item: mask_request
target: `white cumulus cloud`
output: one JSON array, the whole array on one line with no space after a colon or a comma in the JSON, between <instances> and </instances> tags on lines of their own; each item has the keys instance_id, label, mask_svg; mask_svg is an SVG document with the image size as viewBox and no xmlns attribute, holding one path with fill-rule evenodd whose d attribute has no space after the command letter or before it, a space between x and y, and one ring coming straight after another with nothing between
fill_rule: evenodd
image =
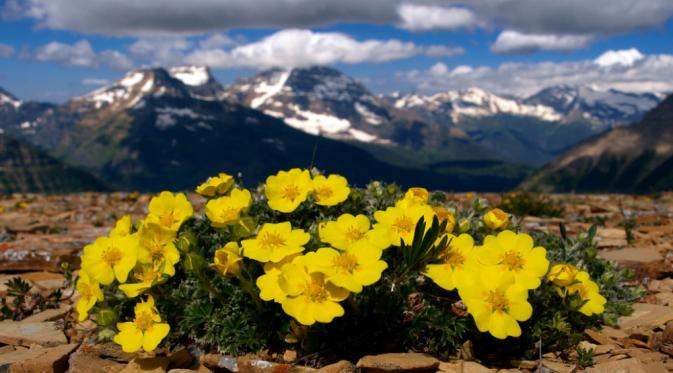
<instances>
[{"instance_id":1,"label":"white cumulus cloud","mask_svg":"<svg viewBox=\"0 0 673 373\"><path fill-rule=\"evenodd\" d=\"M83 85L90 86L101 86L106 85L110 83L110 80L101 78L86 78L81 81L82 86Z\"/></svg>"},{"instance_id":2,"label":"white cumulus cloud","mask_svg":"<svg viewBox=\"0 0 673 373\"><path fill-rule=\"evenodd\" d=\"M399 6L397 10L400 18L399 27L412 31L445 30L470 29L485 25L473 11L463 7L446 7L431 5L423 5L404 3Z\"/></svg>"},{"instance_id":3,"label":"white cumulus cloud","mask_svg":"<svg viewBox=\"0 0 673 373\"><path fill-rule=\"evenodd\" d=\"M613 59L611 64L600 64L595 61L602 59L556 62L518 63L504 63L496 67L486 66L469 66L463 65L452 68L442 63L434 65L425 70L412 70L399 73L398 77L404 82L412 85L418 91L424 93L434 93L442 91L479 87L503 94L526 96L534 93L545 87L564 84L577 85L591 84L600 89L616 89L637 92L655 92L662 93L673 92L673 54L661 54L643 55L635 49L622 51L607 51L601 57L606 60L605 56L622 56L622 59ZM643 58L632 58L640 54Z\"/></svg>"},{"instance_id":4,"label":"white cumulus cloud","mask_svg":"<svg viewBox=\"0 0 673 373\"><path fill-rule=\"evenodd\" d=\"M646 57L641 52L634 48L623 50L610 50L605 52L595 59L594 61L597 65L605 67L616 65L629 66Z\"/></svg>"},{"instance_id":5,"label":"white cumulus cloud","mask_svg":"<svg viewBox=\"0 0 673 373\"><path fill-rule=\"evenodd\" d=\"M73 44L57 42L51 42L38 48L34 53L32 57L36 60L46 62L53 62L70 66L87 67L93 67L104 66L115 69L124 70L132 67L133 63L127 56L120 52L111 50L106 50L98 53L94 51L90 43L85 40L81 40Z\"/></svg>"},{"instance_id":6,"label":"white cumulus cloud","mask_svg":"<svg viewBox=\"0 0 673 373\"><path fill-rule=\"evenodd\" d=\"M446 46L423 46L394 39L390 40L367 40L359 41L343 33L331 32L314 32L309 30L293 29L287 29L275 33L255 42L238 46L228 50L220 48L210 49L199 49L186 56L186 62L219 68L242 67L264 68L277 67L297 67L313 65L324 65L338 63L372 63L383 62L407 58L418 55L439 56L457 55L463 52L462 48L454 48Z\"/></svg>"},{"instance_id":7,"label":"white cumulus cloud","mask_svg":"<svg viewBox=\"0 0 673 373\"><path fill-rule=\"evenodd\" d=\"M491 47L491 51L496 53L513 54L530 53L542 50L551 51L570 51L582 48L585 48L594 37L585 35L563 35L541 34L528 34L510 30L506 30L501 32Z\"/></svg>"}]
</instances>

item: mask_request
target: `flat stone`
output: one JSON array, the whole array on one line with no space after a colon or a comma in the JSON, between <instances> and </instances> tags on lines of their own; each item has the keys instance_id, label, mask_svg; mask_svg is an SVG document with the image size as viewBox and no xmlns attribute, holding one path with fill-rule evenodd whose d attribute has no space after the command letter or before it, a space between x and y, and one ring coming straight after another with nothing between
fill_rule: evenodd
<instances>
[{"instance_id":1,"label":"flat stone","mask_svg":"<svg viewBox=\"0 0 673 373\"><path fill-rule=\"evenodd\" d=\"M554 361L546 360L548 359L543 359L542 364L543 367L550 369L554 372L559 373L573 373L577 370L577 366Z\"/></svg>"},{"instance_id":2,"label":"flat stone","mask_svg":"<svg viewBox=\"0 0 673 373\"><path fill-rule=\"evenodd\" d=\"M169 359L165 357L156 357L144 358L136 357L127 364L119 373L166 373L169 362Z\"/></svg>"},{"instance_id":3,"label":"flat stone","mask_svg":"<svg viewBox=\"0 0 673 373\"><path fill-rule=\"evenodd\" d=\"M651 373L669 373L669 371L666 367L663 362L659 361L658 362L644 363L643 362L643 367L646 372Z\"/></svg>"},{"instance_id":4,"label":"flat stone","mask_svg":"<svg viewBox=\"0 0 673 373\"><path fill-rule=\"evenodd\" d=\"M58 330L54 322L24 322L4 321L0 323L0 342L7 344L28 346L36 344L43 346L54 346L68 343L63 331Z\"/></svg>"},{"instance_id":5,"label":"flat stone","mask_svg":"<svg viewBox=\"0 0 673 373\"><path fill-rule=\"evenodd\" d=\"M169 368L175 369L180 368L189 368L193 365L194 359L192 355L190 354L188 350L183 348L177 351L170 353L168 357L169 359Z\"/></svg>"},{"instance_id":6,"label":"flat stone","mask_svg":"<svg viewBox=\"0 0 673 373\"><path fill-rule=\"evenodd\" d=\"M599 256L607 260L612 260L618 262L633 262L644 263L660 261L664 259L658 249L651 247L631 247L627 248L614 250L603 250L599 251Z\"/></svg>"},{"instance_id":7,"label":"flat stone","mask_svg":"<svg viewBox=\"0 0 673 373\"><path fill-rule=\"evenodd\" d=\"M394 372L417 371L435 370L439 365L440 361L429 355L418 353L386 353L388 354L372 355L365 356L356 363L357 368L363 369L368 372Z\"/></svg>"},{"instance_id":8,"label":"flat stone","mask_svg":"<svg viewBox=\"0 0 673 373\"><path fill-rule=\"evenodd\" d=\"M442 372L455 373L461 373L463 369L463 362L459 361L455 361L457 362L440 362L439 366L438 367L438 371Z\"/></svg>"},{"instance_id":9,"label":"flat stone","mask_svg":"<svg viewBox=\"0 0 673 373\"><path fill-rule=\"evenodd\" d=\"M86 344L82 345L83 352L91 353L103 358L115 360L116 361L125 363L131 361L137 354L124 352L118 344L111 342L96 344Z\"/></svg>"},{"instance_id":10,"label":"flat stone","mask_svg":"<svg viewBox=\"0 0 673 373\"><path fill-rule=\"evenodd\" d=\"M600 345L610 345L615 343L615 341L610 337L603 333L602 332L591 329L586 329L584 332L587 337L592 341Z\"/></svg>"},{"instance_id":11,"label":"flat stone","mask_svg":"<svg viewBox=\"0 0 673 373\"><path fill-rule=\"evenodd\" d=\"M356 373L357 369L350 361L342 360L337 362L323 367L318 369L318 373Z\"/></svg>"},{"instance_id":12,"label":"flat stone","mask_svg":"<svg viewBox=\"0 0 673 373\"><path fill-rule=\"evenodd\" d=\"M29 316L19 322L23 323L34 323L48 321L54 321L59 319L63 319L71 309L71 305L63 304L58 308L52 309L48 309L33 315Z\"/></svg>"},{"instance_id":13,"label":"flat stone","mask_svg":"<svg viewBox=\"0 0 673 373\"><path fill-rule=\"evenodd\" d=\"M626 359L601 363L594 366L586 369L586 373L646 373L648 372L643 365L639 360L634 358L629 358L631 359Z\"/></svg>"},{"instance_id":14,"label":"flat stone","mask_svg":"<svg viewBox=\"0 0 673 373\"><path fill-rule=\"evenodd\" d=\"M634 311L632 315L620 318L619 321L619 325L621 329L627 329L639 326L652 327L664 327L667 322L673 320L673 307L669 307L644 303L637 303L633 305Z\"/></svg>"},{"instance_id":15,"label":"flat stone","mask_svg":"<svg viewBox=\"0 0 673 373\"><path fill-rule=\"evenodd\" d=\"M301 366L297 366L279 363L270 362L251 355L248 355L237 358L237 371L240 373L276 373L280 372L303 373L312 373L317 372L317 369Z\"/></svg>"},{"instance_id":16,"label":"flat stone","mask_svg":"<svg viewBox=\"0 0 673 373\"><path fill-rule=\"evenodd\" d=\"M69 359L69 368L68 373L113 373L121 371L126 365L112 360L110 360L101 358L95 354L87 351L81 347L71 355Z\"/></svg>"},{"instance_id":17,"label":"flat stone","mask_svg":"<svg viewBox=\"0 0 673 373\"><path fill-rule=\"evenodd\" d=\"M0 355L0 371L4 372L21 373L33 373L37 372L44 373L64 373L68 368L68 356L77 348L77 344L66 344L58 346L47 348L39 346L26 350Z\"/></svg>"},{"instance_id":18,"label":"flat stone","mask_svg":"<svg viewBox=\"0 0 673 373\"><path fill-rule=\"evenodd\" d=\"M463 368L462 372L465 373L491 373L493 372L489 369L478 363L471 361L465 361L467 362L463 362Z\"/></svg>"}]
</instances>

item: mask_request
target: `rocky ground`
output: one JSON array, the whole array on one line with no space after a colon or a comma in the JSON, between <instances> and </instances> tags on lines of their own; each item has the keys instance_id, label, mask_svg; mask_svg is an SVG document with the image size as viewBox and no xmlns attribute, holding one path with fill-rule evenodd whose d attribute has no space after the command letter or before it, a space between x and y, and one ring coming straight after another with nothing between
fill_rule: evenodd
<instances>
[{"instance_id":1,"label":"rocky ground","mask_svg":"<svg viewBox=\"0 0 673 373\"><path fill-rule=\"evenodd\" d=\"M86 340L94 326L89 323L76 324L72 309L73 293L57 293L67 280L60 272L65 264L77 269L79 252L85 244L106 233L118 217L128 214L140 219L151 196L129 193L111 194L81 194L62 196L18 195L0 197L0 294L10 302L15 299L5 282L15 277L23 278L30 288L29 297L23 301L29 315L20 321L0 321L0 372L160 372L219 371L264 372L316 371L296 364L296 352L287 351L281 356L248 356L237 358L212 354L198 355L195 351L177 350L156 356L125 354L114 344L89 344ZM557 230L563 221L571 234L584 231L594 223L600 223L597 238L601 256L633 269L648 293L636 306L633 315L620 319L619 328L606 328L600 331L586 330L582 348L593 350L595 364L584 372L673 372L673 192L656 197L609 195L561 195L551 197L560 201L567 211L564 218L527 217L520 223L524 231ZM471 349L468 342L460 352L461 360L443 362L422 354L405 353L368 356L355 363L344 361L322 368L321 372L349 372L361 369L367 372L433 371L452 372L575 372L583 370L549 352L536 361L512 361L504 368L490 369L470 359ZM32 313L31 304L47 304L55 298L65 299L59 307ZM457 201L465 201L470 197L464 193L450 196ZM495 202L497 195L483 195ZM271 363L266 360L282 361L286 363Z\"/></svg>"}]
</instances>

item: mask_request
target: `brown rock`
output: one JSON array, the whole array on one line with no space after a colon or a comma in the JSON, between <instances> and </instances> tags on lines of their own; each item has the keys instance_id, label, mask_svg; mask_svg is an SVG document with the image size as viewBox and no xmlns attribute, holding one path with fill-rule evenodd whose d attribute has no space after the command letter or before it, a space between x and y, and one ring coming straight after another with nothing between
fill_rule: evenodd
<instances>
[{"instance_id":1,"label":"brown rock","mask_svg":"<svg viewBox=\"0 0 673 373\"><path fill-rule=\"evenodd\" d=\"M201 364L209 368L214 369L226 369L230 371L237 371L237 358L230 356L223 355L217 354L203 354L200 359Z\"/></svg>"},{"instance_id":2,"label":"brown rock","mask_svg":"<svg viewBox=\"0 0 673 373\"><path fill-rule=\"evenodd\" d=\"M69 368L68 373L113 373L121 371L125 366L124 364L116 362L112 360L103 359L91 352L85 352L85 348L81 347L70 356L69 361Z\"/></svg>"},{"instance_id":3,"label":"brown rock","mask_svg":"<svg viewBox=\"0 0 673 373\"><path fill-rule=\"evenodd\" d=\"M124 352L118 344L110 342L105 343L97 344L91 344L83 345L82 347L85 352L93 353L98 356L103 358L112 359L119 362L128 362L132 360L136 355L136 354Z\"/></svg>"},{"instance_id":4,"label":"brown rock","mask_svg":"<svg viewBox=\"0 0 673 373\"><path fill-rule=\"evenodd\" d=\"M41 312L27 317L20 322L23 323L32 323L48 321L54 321L59 319L63 319L71 309L71 306L66 304L62 304L60 308L50 309L45 310Z\"/></svg>"},{"instance_id":5,"label":"brown rock","mask_svg":"<svg viewBox=\"0 0 673 373\"><path fill-rule=\"evenodd\" d=\"M363 369L368 372L395 372L414 371L435 370L439 365L440 361L429 355L418 353L387 353L389 354L371 355L365 356L356 363L357 368Z\"/></svg>"},{"instance_id":6,"label":"brown rock","mask_svg":"<svg viewBox=\"0 0 673 373\"><path fill-rule=\"evenodd\" d=\"M599 355L606 354L617 348L617 346L615 345L608 344L604 345L599 345L595 347L594 353L595 355Z\"/></svg>"},{"instance_id":7,"label":"brown rock","mask_svg":"<svg viewBox=\"0 0 673 373\"><path fill-rule=\"evenodd\" d=\"M297 352L294 350L289 350L289 349L285 351L282 357L283 361L288 362L294 362L297 358Z\"/></svg>"},{"instance_id":8,"label":"brown rock","mask_svg":"<svg viewBox=\"0 0 673 373\"><path fill-rule=\"evenodd\" d=\"M600 345L610 345L615 343L615 341L611 338L603 333L602 332L591 329L586 329L584 332L587 337L592 341Z\"/></svg>"},{"instance_id":9,"label":"brown rock","mask_svg":"<svg viewBox=\"0 0 673 373\"><path fill-rule=\"evenodd\" d=\"M174 369L179 368L189 368L193 365L194 359L190 353L184 348L177 351L170 353L168 357L169 359L169 367Z\"/></svg>"},{"instance_id":10,"label":"brown rock","mask_svg":"<svg viewBox=\"0 0 673 373\"><path fill-rule=\"evenodd\" d=\"M493 372L489 369L478 363L471 361L466 361L468 362L463 362L463 368L462 372L465 373L491 373Z\"/></svg>"},{"instance_id":11,"label":"brown rock","mask_svg":"<svg viewBox=\"0 0 673 373\"><path fill-rule=\"evenodd\" d=\"M341 360L341 361L328 365L318 369L318 373L355 373L357 370L355 366L349 361L345 360Z\"/></svg>"},{"instance_id":12,"label":"brown rock","mask_svg":"<svg viewBox=\"0 0 673 373\"><path fill-rule=\"evenodd\" d=\"M546 360L548 359L543 359L542 362L542 366L546 368L550 369L554 372L559 373L572 373L576 372L577 368L577 366L554 361Z\"/></svg>"},{"instance_id":13,"label":"brown rock","mask_svg":"<svg viewBox=\"0 0 673 373\"><path fill-rule=\"evenodd\" d=\"M263 360L251 355L248 355L238 358L237 363L238 373L276 373L281 372L304 373L310 373L318 371L316 369L300 366L293 366L286 364L275 363Z\"/></svg>"},{"instance_id":14,"label":"brown rock","mask_svg":"<svg viewBox=\"0 0 673 373\"><path fill-rule=\"evenodd\" d=\"M65 344L59 346L47 348L39 346L23 351L18 351L2 355L0 355L0 371L5 371L15 373L33 373L37 372L46 373L62 373L66 371L68 367L68 356L77 348L77 344Z\"/></svg>"},{"instance_id":15,"label":"brown rock","mask_svg":"<svg viewBox=\"0 0 673 373\"><path fill-rule=\"evenodd\" d=\"M668 307L643 303L637 303L633 305L634 311L632 315L620 318L619 323L621 329L627 329L639 326L652 327L662 327L669 321L673 320L673 307Z\"/></svg>"},{"instance_id":16,"label":"brown rock","mask_svg":"<svg viewBox=\"0 0 673 373\"><path fill-rule=\"evenodd\" d=\"M650 363L644 363L643 366L644 370L649 373L668 373L669 371L666 367L663 362L652 362Z\"/></svg>"},{"instance_id":17,"label":"brown rock","mask_svg":"<svg viewBox=\"0 0 673 373\"><path fill-rule=\"evenodd\" d=\"M662 334L661 339L661 343L673 343L673 321L667 323Z\"/></svg>"},{"instance_id":18,"label":"brown rock","mask_svg":"<svg viewBox=\"0 0 673 373\"><path fill-rule=\"evenodd\" d=\"M614 373L618 372L629 373L647 373L647 371L643 365L639 360L634 358L628 359L613 361L597 364L593 367L587 368L586 371L588 373Z\"/></svg>"},{"instance_id":19,"label":"brown rock","mask_svg":"<svg viewBox=\"0 0 673 373\"><path fill-rule=\"evenodd\" d=\"M136 357L127 364L119 373L166 373L169 362L169 359L165 357L158 357L144 358Z\"/></svg>"},{"instance_id":20,"label":"brown rock","mask_svg":"<svg viewBox=\"0 0 673 373\"><path fill-rule=\"evenodd\" d=\"M4 321L0 323L0 343L28 346L35 344L45 346L54 346L68 343L62 330L58 330L54 322L41 322L37 323L23 322Z\"/></svg>"}]
</instances>

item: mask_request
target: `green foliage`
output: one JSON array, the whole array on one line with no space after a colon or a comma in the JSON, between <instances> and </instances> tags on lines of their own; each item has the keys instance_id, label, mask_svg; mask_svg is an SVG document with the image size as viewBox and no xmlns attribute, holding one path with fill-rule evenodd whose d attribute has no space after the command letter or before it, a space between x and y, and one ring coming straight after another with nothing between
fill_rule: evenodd
<instances>
[{"instance_id":1,"label":"green foliage","mask_svg":"<svg viewBox=\"0 0 673 373\"><path fill-rule=\"evenodd\" d=\"M531 216L544 217L562 217L565 211L562 205L547 195L529 192L515 192L502 195L500 203L497 207L519 217Z\"/></svg>"},{"instance_id":2,"label":"green foliage","mask_svg":"<svg viewBox=\"0 0 673 373\"><path fill-rule=\"evenodd\" d=\"M594 353L592 349L585 349L579 346L576 348L577 356L577 364L581 369L593 366L594 364Z\"/></svg>"}]
</instances>

